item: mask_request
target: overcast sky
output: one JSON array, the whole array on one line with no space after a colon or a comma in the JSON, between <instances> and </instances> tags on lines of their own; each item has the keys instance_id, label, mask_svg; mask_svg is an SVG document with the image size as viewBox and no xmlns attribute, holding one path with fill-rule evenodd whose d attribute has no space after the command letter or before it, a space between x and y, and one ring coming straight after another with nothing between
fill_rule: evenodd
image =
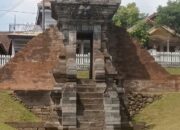
<instances>
[{"instance_id":1,"label":"overcast sky","mask_svg":"<svg viewBox=\"0 0 180 130\"><path fill-rule=\"evenodd\" d=\"M0 9L0 31L7 31L9 27L9 24L14 22L14 18L16 14L16 23L22 24L27 23L35 23L37 11L37 3L41 0L1 0ZM137 6L139 7L141 12L144 13L148 13L150 14L156 11L157 7L160 5L165 6L168 0L122 0L122 5L126 5L127 3L136 2ZM23 13L11 12L12 11L28 12L32 12L28 14Z\"/></svg>"}]
</instances>

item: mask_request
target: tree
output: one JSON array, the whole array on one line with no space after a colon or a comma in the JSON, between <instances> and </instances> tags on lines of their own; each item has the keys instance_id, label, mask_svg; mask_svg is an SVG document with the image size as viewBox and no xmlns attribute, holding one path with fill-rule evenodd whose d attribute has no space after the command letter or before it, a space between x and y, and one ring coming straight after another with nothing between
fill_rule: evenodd
<instances>
[{"instance_id":1,"label":"tree","mask_svg":"<svg viewBox=\"0 0 180 130\"><path fill-rule=\"evenodd\" d=\"M169 27L173 29L177 32L180 33L180 0L175 0L177 1L170 1L166 4L168 5L164 7L160 6L159 7L157 11L157 18L156 20L158 24L163 25L169 26Z\"/></svg>"},{"instance_id":2,"label":"tree","mask_svg":"<svg viewBox=\"0 0 180 130\"><path fill-rule=\"evenodd\" d=\"M143 20L141 21L140 21L135 25L130 33L131 36L138 39L143 47L147 47L148 46L149 38L148 30L151 28L150 25L149 25Z\"/></svg>"},{"instance_id":3,"label":"tree","mask_svg":"<svg viewBox=\"0 0 180 130\"><path fill-rule=\"evenodd\" d=\"M115 24L115 25L120 26L127 28L128 28L132 27L135 23L141 19L143 19L141 18L145 15L140 14L140 12L138 8L135 3L131 3L129 4L125 7L126 6L121 6L118 10L116 14L114 15L113 20Z\"/></svg>"}]
</instances>

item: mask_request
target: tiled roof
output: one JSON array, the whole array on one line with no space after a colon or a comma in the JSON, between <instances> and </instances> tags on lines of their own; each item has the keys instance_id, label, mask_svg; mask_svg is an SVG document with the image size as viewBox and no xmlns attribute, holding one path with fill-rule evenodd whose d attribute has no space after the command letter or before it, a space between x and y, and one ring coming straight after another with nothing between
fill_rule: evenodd
<instances>
[{"instance_id":1,"label":"tiled roof","mask_svg":"<svg viewBox=\"0 0 180 130\"><path fill-rule=\"evenodd\" d=\"M180 34L176 33L176 31L172 29L167 26L162 26L158 27L154 27L149 30L149 34L152 34L153 33L160 28L164 29L165 30L171 34L180 38Z\"/></svg>"},{"instance_id":2,"label":"tiled roof","mask_svg":"<svg viewBox=\"0 0 180 130\"><path fill-rule=\"evenodd\" d=\"M38 35L39 36L33 38L26 46L26 47L16 54L14 58L0 70L0 89L22 90L51 90L55 84L54 78L52 72L52 71L54 67L58 62L59 58L59 56L64 55L64 47L62 43L63 43L60 32L55 28L51 28L42 34Z\"/></svg>"}]
</instances>

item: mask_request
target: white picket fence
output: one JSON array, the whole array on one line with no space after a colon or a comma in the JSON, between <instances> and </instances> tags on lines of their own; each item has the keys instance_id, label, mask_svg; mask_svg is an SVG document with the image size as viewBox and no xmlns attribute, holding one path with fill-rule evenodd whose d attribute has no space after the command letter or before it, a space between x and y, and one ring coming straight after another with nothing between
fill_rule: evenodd
<instances>
[{"instance_id":1,"label":"white picket fence","mask_svg":"<svg viewBox=\"0 0 180 130\"><path fill-rule=\"evenodd\" d=\"M37 33L37 32L41 33L42 32L42 28L38 25L30 24L9 24L9 32L15 32L13 33L17 32L30 33Z\"/></svg>"},{"instance_id":2,"label":"white picket fence","mask_svg":"<svg viewBox=\"0 0 180 130\"><path fill-rule=\"evenodd\" d=\"M0 68L4 66L5 64L9 62L12 57L13 59L13 56L9 55L0 55Z\"/></svg>"},{"instance_id":3,"label":"white picket fence","mask_svg":"<svg viewBox=\"0 0 180 130\"><path fill-rule=\"evenodd\" d=\"M89 53L87 54L76 54L76 60L77 70L89 70L90 68L90 54Z\"/></svg>"},{"instance_id":4,"label":"white picket fence","mask_svg":"<svg viewBox=\"0 0 180 130\"><path fill-rule=\"evenodd\" d=\"M155 50L149 50L149 53L154 57L155 61L163 66L168 67L180 67L180 52L158 52Z\"/></svg>"}]
</instances>

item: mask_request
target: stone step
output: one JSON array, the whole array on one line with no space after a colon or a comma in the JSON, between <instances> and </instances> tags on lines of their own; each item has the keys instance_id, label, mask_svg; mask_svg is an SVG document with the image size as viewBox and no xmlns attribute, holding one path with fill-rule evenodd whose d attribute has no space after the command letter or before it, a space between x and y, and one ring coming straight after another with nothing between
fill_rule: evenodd
<instances>
[{"instance_id":1,"label":"stone step","mask_svg":"<svg viewBox=\"0 0 180 130\"><path fill-rule=\"evenodd\" d=\"M86 130L106 130L102 127L90 127ZM85 128L68 128L70 129L66 129L69 130L85 130ZM120 130L120 129L119 128L119 130Z\"/></svg>"},{"instance_id":2,"label":"stone step","mask_svg":"<svg viewBox=\"0 0 180 130\"><path fill-rule=\"evenodd\" d=\"M80 121L82 122L78 123L78 127L80 128L84 128L97 127L104 127L104 121L94 122L95 121L90 122L86 122Z\"/></svg>"},{"instance_id":3,"label":"stone step","mask_svg":"<svg viewBox=\"0 0 180 130\"><path fill-rule=\"evenodd\" d=\"M95 93L91 92L79 92L78 95L80 99L83 98L103 98L103 93L101 93L93 92Z\"/></svg>"},{"instance_id":4,"label":"stone step","mask_svg":"<svg viewBox=\"0 0 180 130\"><path fill-rule=\"evenodd\" d=\"M86 87L82 86L81 87L77 87L77 92L93 92L104 93L105 89L105 88L98 87L94 87L84 86Z\"/></svg>"},{"instance_id":5,"label":"stone step","mask_svg":"<svg viewBox=\"0 0 180 130\"><path fill-rule=\"evenodd\" d=\"M105 114L103 111L101 112L96 113L92 112L88 111L90 112L85 111L84 113L83 111L81 115L79 115L77 114L78 117L82 117L83 116L85 118L91 118L104 116Z\"/></svg>"},{"instance_id":6,"label":"stone step","mask_svg":"<svg viewBox=\"0 0 180 130\"><path fill-rule=\"evenodd\" d=\"M99 122L100 121L104 121L104 117L106 116L102 115L98 115L94 116L90 115L85 115L87 116L81 115L83 116L77 116L77 119L80 121L94 121Z\"/></svg>"},{"instance_id":7,"label":"stone step","mask_svg":"<svg viewBox=\"0 0 180 130\"><path fill-rule=\"evenodd\" d=\"M94 80L86 79L82 79L78 81L77 84L80 85L96 85L95 81Z\"/></svg>"},{"instance_id":8,"label":"stone step","mask_svg":"<svg viewBox=\"0 0 180 130\"><path fill-rule=\"evenodd\" d=\"M81 109L82 108L84 108L84 110L103 110L104 109L104 105L102 104L89 104L91 105L87 104L89 105L82 104L84 105L77 107Z\"/></svg>"},{"instance_id":9,"label":"stone step","mask_svg":"<svg viewBox=\"0 0 180 130\"><path fill-rule=\"evenodd\" d=\"M98 90L94 87L88 87L90 86L86 87L77 87L77 92L96 92Z\"/></svg>"},{"instance_id":10,"label":"stone step","mask_svg":"<svg viewBox=\"0 0 180 130\"><path fill-rule=\"evenodd\" d=\"M79 116L83 116L84 114L84 116L89 115L102 115L100 114L104 115L104 110L85 110L81 111L78 111L77 115Z\"/></svg>"},{"instance_id":11,"label":"stone step","mask_svg":"<svg viewBox=\"0 0 180 130\"><path fill-rule=\"evenodd\" d=\"M102 104L103 102L103 98L82 98L78 100L78 103L87 104Z\"/></svg>"},{"instance_id":12,"label":"stone step","mask_svg":"<svg viewBox=\"0 0 180 130\"><path fill-rule=\"evenodd\" d=\"M126 129L128 128L124 129L120 127L122 126L114 126L114 128L110 127L105 128L104 130L134 130L132 129Z\"/></svg>"},{"instance_id":13,"label":"stone step","mask_svg":"<svg viewBox=\"0 0 180 130\"><path fill-rule=\"evenodd\" d=\"M97 122L95 123L102 122L103 121L104 123L104 116L91 118L86 118L82 116L79 116L77 119L77 121L81 123L82 122Z\"/></svg>"},{"instance_id":14,"label":"stone step","mask_svg":"<svg viewBox=\"0 0 180 130\"><path fill-rule=\"evenodd\" d=\"M96 85L96 83L82 83L80 84L76 84L79 86L88 86L95 87Z\"/></svg>"}]
</instances>

